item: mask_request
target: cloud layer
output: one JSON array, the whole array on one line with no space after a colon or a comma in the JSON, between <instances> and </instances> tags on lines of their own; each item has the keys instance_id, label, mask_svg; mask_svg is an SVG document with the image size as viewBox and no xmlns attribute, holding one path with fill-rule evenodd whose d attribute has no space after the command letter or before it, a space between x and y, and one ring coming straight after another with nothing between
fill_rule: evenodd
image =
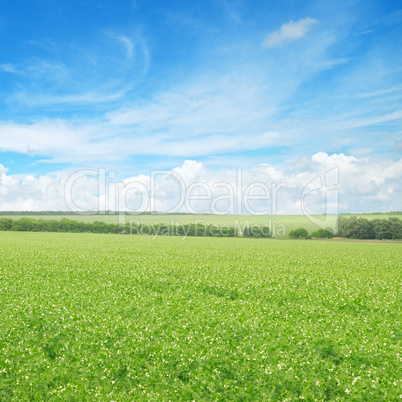
<instances>
[{"instance_id":1,"label":"cloud layer","mask_svg":"<svg viewBox=\"0 0 402 402\"><path fill-rule=\"evenodd\" d=\"M249 169L227 169L211 170L203 163L187 160L180 166L168 171L155 171L150 174L128 177L119 183L104 169L67 170L36 177L29 175L9 175L6 167L0 164L0 210L80 210L101 209L141 211L154 210L167 212L281 214L322 213L378 211L399 210L402 197L402 161L360 159L342 154L329 154L320 152L308 158L302 158L291 165L280 165L262 164Z\"/></svg>"}]
</instances>

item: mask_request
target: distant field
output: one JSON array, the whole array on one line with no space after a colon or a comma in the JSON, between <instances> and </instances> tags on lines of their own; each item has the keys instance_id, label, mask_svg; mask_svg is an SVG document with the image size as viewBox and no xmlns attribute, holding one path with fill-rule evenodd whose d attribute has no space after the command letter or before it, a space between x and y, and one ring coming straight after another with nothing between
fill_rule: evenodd
<instances>
[{"instance_id":1,"label":"distant field","mask_svg":"<svg viewBox=\"0 0 402 402\"><path fill-rule=\"evenodd\" d=\"M369 401L396 400L400 397L401 303L400 296L402 248L399 244L320 241L264 240L237 238L196 238L160 237L153 241L150 237L59 233L0 232L0 401L44 400L115 400L217 400L365 400Z\"/></svg>"},{"instance_id":2,"label":"distant field","mask_svg":"<svg viewBox=\"0 0 402 402\"><path fill-rule=\"evenodd\" d=\"M264 224L269 225L274 236L280 237L284 236L283 229L287 234L292 230L303 227L310 233L321 227L303 215L202 215L180 214L176 215L166 214L156 214L154 215L131 215L123 217L124 223L133 220L148 224L156 224L160 223L167 224L174 223L184 224L193 223L197 221L201 224L216 224L218 225L227 224L231 226L240 225L241 228L247 220L251 224ZM54 219L58 220L65 218L90 223L96 221L103 221L107 223L119 223L119 215L30 215L4 215L0 216L14 219L18 219L26 216L35 219ZM313 218L320 220L324 228L328 228L335 229L336 219L336 215L314 215ZM363 216L368 219L373 219L377 218L384 219L396 215L374 215L368 214ZM344 215L349 218L352 215Z\"/></svg>"}]
</instances>

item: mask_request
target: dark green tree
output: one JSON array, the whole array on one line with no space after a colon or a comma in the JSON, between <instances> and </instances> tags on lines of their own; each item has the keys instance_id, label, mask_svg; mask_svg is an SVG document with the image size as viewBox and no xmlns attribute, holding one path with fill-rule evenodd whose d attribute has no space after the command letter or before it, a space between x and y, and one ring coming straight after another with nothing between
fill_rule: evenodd
<instances>
[{"instance_id":1,"label":"dark green tree","mask_svg":"<svg viewBox=\"0 0 402 402\"><path fill-rule=\"evenodd\" d=\"M305 228L299 228L295 230L294 230L289 233L289 237L293 239L303 238L307 238L310 236Z\"/></svg>"}]
</instances>

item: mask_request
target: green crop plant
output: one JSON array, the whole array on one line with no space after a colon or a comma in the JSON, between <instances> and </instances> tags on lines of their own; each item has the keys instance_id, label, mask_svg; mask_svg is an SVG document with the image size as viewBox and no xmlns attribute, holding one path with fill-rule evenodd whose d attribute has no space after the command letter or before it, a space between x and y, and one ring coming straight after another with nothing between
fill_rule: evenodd
<instances>
[{"instance_id":1,"label":"green crop plant","mask_svg":"<svg viewBox=\"0 0 402 402\"><path fill-rule=\"evenodd\" d=\"M397 400L402 393L400 380L401 316L400 294L402 249L400 244L324 241L270 240L235 238L190 238L133 236L56 233L2 232L0 238L0 401L48 400L197 400L343 400Z\"/></svg>"}]
</instances>

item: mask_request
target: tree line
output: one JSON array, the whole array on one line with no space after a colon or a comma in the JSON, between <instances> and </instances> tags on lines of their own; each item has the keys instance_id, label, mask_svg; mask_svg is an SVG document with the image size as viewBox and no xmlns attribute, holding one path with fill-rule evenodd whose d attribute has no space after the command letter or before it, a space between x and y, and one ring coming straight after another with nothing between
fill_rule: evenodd
<instances>
[{"instance_id":1,"label":"tree line","mask_svg":"<svg viewBox=\"0 0 402 402\"><path fill-rule=\"evenodd\" d=\"M397 240L402 239L402 220L396 217L391 217L387 219L375 219L371 220L361 217L353 216L349 218L340 217L338 220L338 236L353 239L360 239Z\"/></svg>"},{"instance_id":2,"label":"tree line","mask_svg":"<svg viewBox=\"0 0 402 402\"><path fill-rule=\"evenodd\" d=\"M335 234L330 228L324 229L319 229L314 232L309 234L305 228L299 228L290 232L289 233L289 237L295 239L328 238L338 237L354 239L367 239L388 240L402 240L402 220L396 217L390 217L387 219L379 219L379 218L370 220L362 217L353 216L349 218L343 217L339 217L338 222L338 230Z\"/></svg>"},{"instance_id":3,"label":"tree line","mask_svg":"<svg viewBox=\"0 0 402 402\"><path fill-rule=\"evenodd\" d=\"M240 233L237 228L227 225L205 224L178 224L174 225L160 224L133 224L127 223L123 226L116 224L99 221L87 223L65 218L60 220L50 219L36 219L24 217L19 219L5 218L0 218L0 231L61 232L84 233L124 234L178 236L230 237L240 237L271 238L272 234L267 226L255 224L243 227ZM353 216L349 218L342 217L338 218L338 232L334 233L330 228L317 230L309 234L305 228L299 228L288 233L288 237L296 239L301 238L332 238L336 236L346 238L357 239L402 240L402 220L396 217L391 217L387 219L375 219L371 220L361 217Z\"/></svg>"},{"instance_id":4,"label":"tree line","mask_svg":"<svg viewBox=\"0 0 402 402\"><path fill-rule=\"evenodd\" d=\"M88 223L62 218L61 220L45 219L36 219L24 217L19 219L5 218L0 218L0 231L16 231L49 232L92 233L115 234L155 235L172 236L195 236L218 237L240 237L271 238L272 234L267 226L255 224L243 227L241 233L234 227L228 225L206 224L179 224L174 225L160 224L133 224L127 223L123 226L116 224L99 221Z\"/></svg>"}]
</instances>

